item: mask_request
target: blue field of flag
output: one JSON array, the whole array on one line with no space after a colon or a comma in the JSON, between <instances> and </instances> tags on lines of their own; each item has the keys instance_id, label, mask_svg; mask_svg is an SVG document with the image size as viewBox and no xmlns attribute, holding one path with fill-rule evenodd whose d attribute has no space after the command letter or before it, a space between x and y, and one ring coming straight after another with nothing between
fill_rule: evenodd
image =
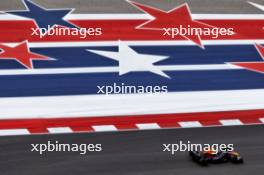
<instances>
[{"instance_id":1,"label":"blue field of flag","mask_svg":"<svg viewBox=\"0 0 264 175\"><path fill-rule=\"evenodd\" d=\"M253 45L215 45L211 46L206 46L206 49L204 50L196 46L130 46L139 53L168 56L170 58L155 64L158 65L182 65L205 64L223 64L226 62L233 62L256 61L260 61L262 60L260 56ZM52 61L34 61L34 68L55 68L78 67L88 67L111 66L118 66L118 62L114 60L86 51L86 49L100 50L109 51L117 51L119 47L109 46L104 47L67 47L45 48L31 48L31 51L48 56L57 60ZM0 69L25 69L22 65L17 62L13 60L1 60L0 65Z\"/></svg>"},{"instance_id":2,"label":"blue field of flag","mask_svg":"<svg viewBox=\"0 0 264 175\"><path fill-rule=\"evenodd\" d=\"M216 69L214 70L163 70L171 78L165 78L147 71L135 72L130 72L124 75L119 76L118 72L106 72L78 73L52 74L4 75L0 75L0 95L2 97L41 96L71 95L90 94L96 94L98 90L97 86L109 86L115 83L138 86L168 86L169 92L196 91L227 90L256 89L264 89L264 74L251 71L244 69L232 69L220 70ZM200 65L224 64L227 62L261 61L261 58L253 45L219 45L215 46L206 46L206 51L196 46L131 46L135 51L141 54L161 55L168 56L169 58L154 64L159 66L196 65L198 69ZM118 51L117 47L112 46L110 47L67 47L51 48L32 48L31 51L56 59L47 61L34 61L34 67L36 71L43 69L78 68L82 68L118 67L118 62L103 56L87 51L87 49L110 51ZM14 60L1 60L0 65L0 73L4 70L22 70L26 69Z\"/></svg>"}]
</instances>

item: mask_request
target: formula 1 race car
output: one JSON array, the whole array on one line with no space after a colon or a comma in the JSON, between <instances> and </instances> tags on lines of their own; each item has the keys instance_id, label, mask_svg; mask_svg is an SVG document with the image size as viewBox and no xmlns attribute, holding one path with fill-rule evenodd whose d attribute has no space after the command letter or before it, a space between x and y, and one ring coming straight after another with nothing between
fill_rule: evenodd
<instances>
[{"instance_id":1,"label":"formula 1 race car","mask_svg":"<svg viewBox=\"0 0 264 175\"><path fill-rule=\"evenodd\" d=\"M239 153L233 151L231 152L225 151L227 152L219 151L220 152L214 151L205 151L201 152L197 151L190 151L189 153L193 161L194 161L200 164L205 166L209 164L207 163L222 163L229 162L236 163L238 164L243 163L243 159L239 154Z\"/></svg>"}]
</instances>

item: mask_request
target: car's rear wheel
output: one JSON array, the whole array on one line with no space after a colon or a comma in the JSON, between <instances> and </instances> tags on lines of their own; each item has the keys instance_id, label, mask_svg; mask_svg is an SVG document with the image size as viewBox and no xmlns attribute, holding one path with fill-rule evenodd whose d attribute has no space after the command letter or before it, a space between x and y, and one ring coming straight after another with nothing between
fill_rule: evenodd
<instances>
[{"instance_id":1,"label":"car's rear wheel","mask_svg":"<svg viewBox=\"0 0 264 175\"><path fill-rule=\"evenodd\" d=\"M203 166L207 166L208 164L206 159L202 158L200 158L198 162L199 162L199 164Z\"/></svg>"}]
</instances>

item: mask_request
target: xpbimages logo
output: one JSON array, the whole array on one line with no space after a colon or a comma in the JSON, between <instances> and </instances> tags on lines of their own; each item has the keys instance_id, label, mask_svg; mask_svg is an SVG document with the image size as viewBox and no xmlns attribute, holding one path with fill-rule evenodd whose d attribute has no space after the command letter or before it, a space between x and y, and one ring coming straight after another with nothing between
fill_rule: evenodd
<instances>
[{"instance_id":1,"label":"xpbimages logo","mask_svg":"<svg viewBox=\"0 0 264 175\"><path fill-rule=\"evenodd\" d=\"M150 86L132 85L127 85L124 83L119 84L115 83L112 84L114 85L97 86L98 89L97 94L107 94L105 95L112 94L130 94L134 93L143 94L150 94L167 93L168 91L168 87L166 86Z\"/></svg>"},{"instance_id":2,"label":"xpbimages logo","mask_svg":"<svg viewBox=\"0 0 264 175\"><path fill-rule=\"evenodd\" d=\"M89 152L101 152L103 149L101 144L84 144L86 143L80 144L75 144L59 143L59 141L51 142L53 141L48 141L47 143L41 144L31 144L31 152L38 152L41 156L43 153L52 152L78 152L78 153L83 155L88 153Z\"/></svg>"},{"instance_id":3,"label":"xpbimages logo","mask_svg":"<svg viewBox=\"0 0 264 175\"><path fill-rule=\"evenodd\" d=\"M201 28L197 28L191 27L189 24L186 28L182 25L178 26L180 27L170 28L163 28L164 34L163 32L163 36L168 36L172 38L176 38L174 37L178 35L183 36L210 36L214 39L219 38L219 36L231 36L235 34L233 28L219 28L213 27L211 28L207 27Z\"/></svg>"},{"instance_id":4,"label":"xpbimages logo","mask_svg":"<svg viewBox=\"0 0 264 175\"><path fill-rule=\"evenodd\" d=\"M188 141L184 143L183 141L179 141L178 143L168 144L162 144L162 148L163 152L168 152L173 155L178 151L183 152L188 151L200 151L198 152L207 151L217 151L215 152L224 151L234 151L234 144L206 144L208 143L203 144L191 143L191 141Z\"/></svg>"},{"instance_id":5,"label":"xpbimages logo","mask_svg":"<svg viewBox=\"0 0 264 175\"><path fill-rule=\"evenodd\" d=\"M102 28L70 28L54 26L55 27L48 25L48 28L31 28L32 31L31 36L37 36L41 38L42 38L45 36L78 36L82 39L86 38L90 36L95 36L102 35Z\"/></svg>"}]
</instances>

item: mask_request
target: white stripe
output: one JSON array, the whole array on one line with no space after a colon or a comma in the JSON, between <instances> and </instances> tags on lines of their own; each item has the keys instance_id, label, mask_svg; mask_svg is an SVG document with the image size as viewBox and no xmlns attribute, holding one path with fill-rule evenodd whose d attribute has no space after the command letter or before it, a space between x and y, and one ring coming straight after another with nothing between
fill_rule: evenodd
<instances>
[{"instance_id":1,"label":"white stripe","mask_svg":"<svg viewBox=\"0 0 264 175\"><path fill-rule=\"evenodd\" d=\"M178 122L179 125L184 128L201 127L202 127L202 124L200 122L196 121L191 121L189 122Z\"/></svg>"},{"instance_id":2,"label":"white stripe","mask_svg":"<svg viewBox=\"0 0 264 175\"><path fill-rule=\"evenodd\" d=\"M149 19L153 19L153 17L151 15L147 14L142 14L138 13L140 14L70 14L64 19L71 20L88 20L86 19L93 20L100 20L100 19L104 20L123 19L121 20L132 19L144 19L148 20ZM262 14L192 14L192 18L195 19L239 19L261 19L261 21L264 17L264 15Z\"/></svg>"},{"instance_id":3,"label":"white stripe","mask_svg":"<svg viewBox=\"0 0 264 175\"><path fill-rule=\"evenodd\" d=\"M221 19L219 20L224 19L222 20L229 19L235 19L233 20L239 19L237 20L242 19L250 19L263 20L264 15L262 14L192 14L193 19Z\"/></svg>"},{"instance_id":4,"label":"white stripe","mask_svg":"<svg viewBox=\"0 0 264 175\"><path fill-rule=\"evenodd\" d=\"M259 120L263 123L264 123L264 118L260 118Z\"/></svg>"},{"instance_id":5,"label":"white stripe","mask_svg":"<svg viewBox=\"0 0 264 175\"><path fill-rule=\"evenodd\" d=\"M148 20L149 19L153 19L153 17L147 14L138 13L136 14L70 14L65 17L65 20L108 20L119 19L123 20L140 19L144 19ZM264 15L262 14L192 14L193 19L241 19L263 19ZM13 15L9 14L0 14L0 20L30 20L30 19L23 17Z\"/></svg>"},{"instance_id":6,"label":"white stripe","mask_svg":"<svg viewBox=\"0 0 264 175\"><path fill-rule=\"evenodd\" d=\"M52 128L47 128L50 133L72 133L73 132L71 128L69 127L54 127Z\"/></svg>"},{"instance_id":7,"label":"white stripe","mask_svg":"<svg viewBox=\"0 0 264 175\"><path fill-rule=\"evenodd\" d=\"M264 89L260 89L256 90L233 90L189 92L178 92L158 94L133 94L111 95L87 95L65 96L36 97L4 98L0 98L0 109L5 109L0 111L0 118L3 119L28 118L56 118L60 117L99 116L128 115L154 114L177 113L202 112L222 111L260 109L263 109L264 103Z\"/></svg>"},{"instance_id":8,"label":"white stripe","mask_svg":"<svg viewBox=\"0 0 264 175\"><path fill-rule=\"evenodd\" d=\"M34 42L28 43L29 47L32 48L48 48L67 47L90 47L90 46L94 47L99 46L118 46L118 41L88 41L86 42ZM168 40L154 40L152 41L122 41L125 43L130 46L196 46L196 44L191 41L183 40L178 40L174 41ZM262 44L264 44L264 40L259 39L255 40L251 39L253 40L203 40L203 44L206 45L249 45L257 43ZM20 43L1 43L7 45L11 47L15 46Z\"/></svg>"},{"instance_id":9,"label":"white stripe","mask_svg":"<svg viewBox=\"0 0 264 175\"><path fill-rule=\"evenodd\" d=\"M0 136L4 136L17 135L28 135L31 133L26 129L3 129L5 130L1 129L0 132Z\"/></svg>"},{"instance_id":10,"label":"white stripe","mask_svg":"<svg viewBox=\"0 0 264 175\"><path fill-rule=\"evenodd\" d=\"M144 124L136 124L137 127L142 130L155 129L157 129L162 128L156 123L148 123Z\"/></svg>"},{"instance_id":11,"label":"white stripe","mask_svg":"<svg viewBox=\"0 0 264 175\"><path fill-rule=\"evenodd\" d=\"M96 131L100 131L98 132L103 131L117 131L118 129L113 125L99 125L95 126L92 126L92 128Z\"/></svg>"},{"instance_id":12,"label":"white stripe","mask_svg":"<svg viewBox=\"0 0 264 175\"><path fill-rule=\"evenodd\" d=\"M5 70L0 70L0 75L27 75L48 74L67 74L88 73L104 73L115 72L119 72L119 68L117 67L80 67L78 68L61 68L41 69L32 69L34 70L28 69L15 69L9 70L11 69ZM240 69L244 69L241 67L230 64L211 64L209 65L180 65L160 66L155 66L159 69L163 71L194 71L213 70L224 70L235 69L233 70Z\"/></svg>"},{"instance_id":13,"label":"white stripe","mask_svg":"<svg viewBox=\"0 0 264 175\"><path fill-rule=\"evenodd\" d=\"M223 125L228 126L239 125L243 125L243 123L238 119L231 119L229 120L220 120L220 123Z\"/></svg>"}]
</instances>

